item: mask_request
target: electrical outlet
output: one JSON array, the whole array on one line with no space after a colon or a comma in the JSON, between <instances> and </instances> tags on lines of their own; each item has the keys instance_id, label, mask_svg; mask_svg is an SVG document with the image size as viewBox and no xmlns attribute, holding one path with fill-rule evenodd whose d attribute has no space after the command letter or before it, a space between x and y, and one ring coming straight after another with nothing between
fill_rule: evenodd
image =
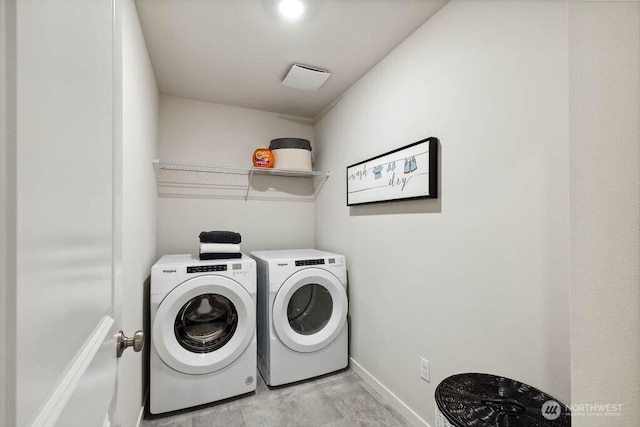
<instances>
[{"instance_id":1,"label":"electrical outlet","mask_svg":"<svg viewBox=\"0 0 640 427\"><path fill-rule=\"evenodd\" d=\"M430 362L424 358L420 358L420 375L422 379L428 382L430 382Z\"/></svg>"}]
</instances>

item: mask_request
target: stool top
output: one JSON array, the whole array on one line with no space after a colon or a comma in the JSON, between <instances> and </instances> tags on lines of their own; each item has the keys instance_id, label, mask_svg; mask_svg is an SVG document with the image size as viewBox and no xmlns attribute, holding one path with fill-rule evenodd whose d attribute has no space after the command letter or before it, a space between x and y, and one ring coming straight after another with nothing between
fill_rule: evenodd
<instances>
[{"instance_id":1,"label":"stool top","mask_svg":"<svg viewBox=\"0 0 640 427\"><path fill-rule=\"evenodd\" d=\"M569 408L553 397L529 385L504 377L480 373L465 373L451 376L442 381L436 389L435 396L437 407L447 420L456 427L560 427L571 426L571 414Z\"/></svg>"}]
</instances>

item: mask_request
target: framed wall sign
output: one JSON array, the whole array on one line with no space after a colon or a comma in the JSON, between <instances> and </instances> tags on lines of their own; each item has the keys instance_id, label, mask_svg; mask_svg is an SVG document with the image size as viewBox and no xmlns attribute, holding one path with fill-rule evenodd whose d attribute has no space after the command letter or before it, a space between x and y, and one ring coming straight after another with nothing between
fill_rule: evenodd
<instances>
[{"instance_id":1,"label":"framed wall sign","mask_svg":"<svg viewBox=\"0 0 640 427\"><path fill-rule=\"evenodd\" d=\"M347 206L390 201L431 198L437 198L437 179L438 149L439 139L431 137L363 161L346 167L347 185Z\"/></svg>"}]
</instances>

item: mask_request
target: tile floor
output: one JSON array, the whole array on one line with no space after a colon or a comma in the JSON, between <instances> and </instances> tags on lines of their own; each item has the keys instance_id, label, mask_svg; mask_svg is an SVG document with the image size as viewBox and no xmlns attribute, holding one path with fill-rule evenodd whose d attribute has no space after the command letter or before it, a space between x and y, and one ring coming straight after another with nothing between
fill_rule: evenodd
<instances>
[{"instance_id":1,"label":"tile floor","mask_svg":"<svg viewBox=\"0 0 640 427\"><path fill-rule=\"evenodd\" d=\"M406 427L410 424L385 402L382 398L350 369L342 372L315 380L276 389L268 389L262 380L258 380L256 393L250 396L176 415L152 420L144 420L141 427L318 427Z\"/></svg>"}]
</instances>

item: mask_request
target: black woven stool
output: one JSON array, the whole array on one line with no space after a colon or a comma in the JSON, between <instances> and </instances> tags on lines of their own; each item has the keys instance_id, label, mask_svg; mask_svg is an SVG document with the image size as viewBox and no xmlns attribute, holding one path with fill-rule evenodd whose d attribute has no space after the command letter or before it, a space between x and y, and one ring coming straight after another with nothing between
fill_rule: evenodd
<instances>
[{"instance_id":1,"label":"black woven stool","mask_svg":"<svg viewBox=\"0 0 640 427\"><path fill-rule=\"evenodd\" d=\"M435 395L436 405L436 427L571 427L571 414L569 408L556 399L533 387L505 377L479 373L466 373L451 376L442 381L436 389Z\"/></svg>"}]
</instances>

